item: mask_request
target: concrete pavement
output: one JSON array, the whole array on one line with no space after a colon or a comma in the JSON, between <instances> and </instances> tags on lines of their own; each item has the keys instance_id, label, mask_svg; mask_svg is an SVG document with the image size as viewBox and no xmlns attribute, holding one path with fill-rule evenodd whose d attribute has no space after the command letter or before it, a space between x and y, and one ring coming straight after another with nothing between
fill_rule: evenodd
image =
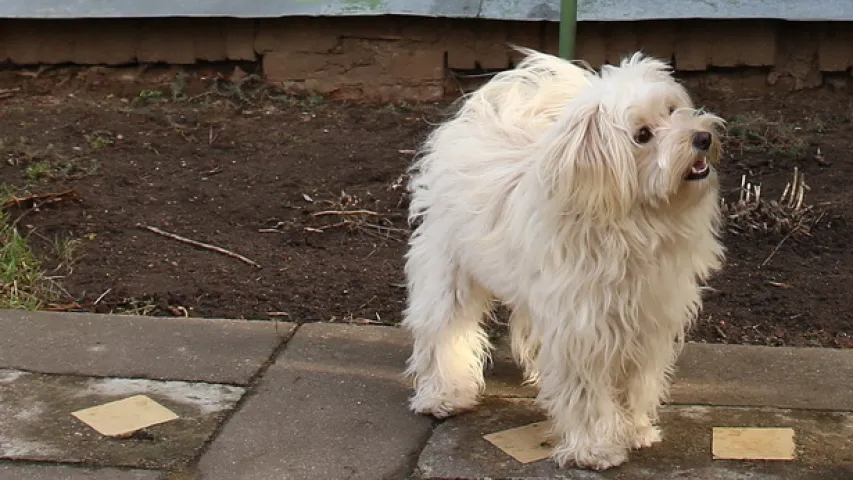
<instances>
[{"instance_id":1,"label":"concrete pavement","mask_svg":"<svg viewBox=\"0 0 853 480\"><path fill-rule=\"evenodd\" d=\"M483 434L543 419L530 400L532 389L518 387L519 376L502 345L488 374L487 398L478 410L440 423L408 413L405 405L410 388L400 375L411 342L399 328L387 327L166 318L0 311L0 479L136 479L147 480L234 479L581 478L648 479L681 478L726 479L853 478L853 351L689 344L680 361L671 404L663 410L664 442L651 449L634 453L627 465L601 474L556 468L547 460L522 466L481 438ZM711 426L792 426L797 432L797 459L792 462L723 462L710 459ZM181 417L122 439L104 437L70 415L72 411L143 392Z\"/></svg>"}]
</instances>

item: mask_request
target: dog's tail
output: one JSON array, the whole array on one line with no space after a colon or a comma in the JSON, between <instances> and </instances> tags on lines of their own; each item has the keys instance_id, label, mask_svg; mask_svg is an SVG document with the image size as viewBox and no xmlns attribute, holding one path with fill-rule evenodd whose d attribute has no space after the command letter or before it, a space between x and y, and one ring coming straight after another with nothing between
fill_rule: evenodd
<instances>
[{"instance_id":1,"label":"dog's tail","mask_svg":"<svg viewBox=\"0 0 853 480\"><path fill-rule=\"evenodd\" d=\"M582 60L568 60L546 53L535 50L531 48L510 44L508 47L524 55L514 70L523 71L553 77L558 77L568 80L580 77L587 78L591 75L595 75L594 69L586 62Z\"/></svg>"},{"instance_id":2,"label":"dog's tail","mask_svg":"<svg viewBox=\"0 0 853 480\"><path fill-rule=\"evenodd\" d=\"M524 56L515 68L501 72L490 81L471 94L460 111L460 116L473 115L481 120L484 115L490 116L501 125L517 125L530 127L532 133L548 126L557 119L567 103L573 99L581 90L588 86L595 73L588 65L570 61L546 53L523 47L512 46Z\"/></svg>"},{"instance_id":3,"label":"dog's tail","mask_svg":"<svg viewBox=\"0 0 853 480\"><path fill-rule=\"evenodd\" d=\"M561 58L527 48L513 47L525 56L514 69L500 72L487 83L465 97L459 109L453 117L433 130L425 141L409 170L411 177L408 187L411 197L409 222L416 225L437 196L442 194L427 179L440 176L440 170L456 170L459 159L465 154L467 168L481 173L487 170L475 168L477 161L491 161L498 155L514 155L512 151L524 149L551 127L556 122L568 103L583 89L589 85L595 75L593 71Z\"/></svg>"}]
</instances>

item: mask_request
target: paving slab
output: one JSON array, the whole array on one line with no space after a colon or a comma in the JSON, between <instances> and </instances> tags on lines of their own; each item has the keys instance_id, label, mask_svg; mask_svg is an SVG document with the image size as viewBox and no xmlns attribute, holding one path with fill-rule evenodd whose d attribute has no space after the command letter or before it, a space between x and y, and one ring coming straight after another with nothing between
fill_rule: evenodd
<instances>
[{"instance_id":1,"label":"paving slab","mask_svg":"<svg viewBox=\"0 0 853 480\"><path fill-rule=\"evenodd\" d=\"M419 451L428 438L433 425L429 419L409 412L406 406L411 387L400 376L410 349L409 336L399 328L321 324L306 324L300 328L276 362L270 366L252 394L222 429L199 463L200 477L206 479L253 480L280 479L402 479L413 468Z\"/></svg>"},{"instance_id":2,"label":"paving slab","mask_svg":"<svg viewBox=\"0 0 853 480\"><path fill-rule=\"evenodd\" d=\"M492 361L486 368L484 374L486 381L486 389L484 393L487 396L518 398L531 398L536 396L538 390L534 387L527 385L523 385L523 372L516 364L512 356L508 337L502 337L495 341L495 347L492 353Z\"/></svg>"},{"instance_id":3,"label":"paving slab","mask_svg":"<svg viewBox=\"0 0 853 480\"><path fill-rule=\"evenodd\" d=\"M245 385L285 339L289 337L295 327L292 323L134 316L39 312L0 309L0 367L47 373L99 376L136 377L166 380L199 381Z\"/></svg>"},{"instance_id":4,"label":"paving slab","mask_svg":"<svg viewBox=\"0 0 853 480\"><path fill-rule=\"evenodd\" d=\"M226 416L246 391L243 387L217 384L114 378L89 378L73 376L47 375L11 370L0 370L0 460L22 460L44 462L82 463L91 466L126 467L161 469L182 467L195 458ZM75 411L143 393L178 415L178 419L143 429L126 438L105 437L70 414Z\"/></svg>"},{"instance_id":5,"label":"paving slab","mask_svg":"<svg viewBox=\"0 0 853 480\"><path fill-rule=\"evenodd\" d=\"M7 462L0 462L0 480L157 480L162 479L165 473L151 470L140 470L136 469L130 470L111 468L93 468L57 465L35 465Z\"/></svg>"},{"instance_id":6,"label":"paving slab","mask_svg":"<svg viewBox=\"0 0 853 480\"><path fill-rule=\"evenodd\" d=\"M731 405L748 406L772 406L785 408L853 411L853 385L850 381L853 376L853 350L818 348L773 347L738 345L688 344L679 360L672 390L672 403L683 404Z\"/></svg>"},{"instance_id":7,"label":"paving slab","mask_svg":"<svg viewBox=\"0 0 853 480\"><path fill-rule=\"evenodd\" d=\"M665 441L649 449L633 452L628 463L601 473L574 469L559 469L550 459L523 465L481 438L486 434L543 420L544 416L533 405L531 399L509 399L489 398L476 411L446 420L438 426L419 459L418 474L422 479L580 479L647 480L656 479L793 480L853 479L853 414L846 412L829 412L760 408L690 406L672 406L664 408L661 417ZM790 427L794 429L798 455L795 461L714 461L711 456L711 434L714 426Z\"/></svg>"},{"instance_id":8,"label":"paving slab","mask_svg":"<svg viewBox=\"0 0 853 480\"><path fill-rule=\"evenodd\" d=\"M853 387L849 381L853 376L853 350L708 344L687 344L679 359L671 390L670 403L739 406L770 406L782 408L853 411ZM497 345L493 358L493 364L486 372L487 385L486 396L520 398L535 397L537 389L521 385L522 377L520 370L513 362L506 340L502 339Z\"/></svg>"}]
</instances>

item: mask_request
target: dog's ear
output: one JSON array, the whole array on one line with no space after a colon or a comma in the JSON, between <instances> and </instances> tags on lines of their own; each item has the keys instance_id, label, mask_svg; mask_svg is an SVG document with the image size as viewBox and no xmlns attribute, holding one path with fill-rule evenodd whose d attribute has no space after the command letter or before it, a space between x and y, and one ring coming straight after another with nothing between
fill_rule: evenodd
<instances>
[{"instance_id":1,"label":"dog's ear","mask_svg":"<svg viewBox=\"0 0 853 480\"><path fill-rule=\"evenodd\" d=\"M563 204L560 208L580 214L601 219L611 219L627 214L634 202L638 186L637 165L633 154L631 134L613 122L596 102L575 106L566 112L545 137L546 141L542 153L539 176L546 183L551 198Z\"/></svg>"}]
</instances>

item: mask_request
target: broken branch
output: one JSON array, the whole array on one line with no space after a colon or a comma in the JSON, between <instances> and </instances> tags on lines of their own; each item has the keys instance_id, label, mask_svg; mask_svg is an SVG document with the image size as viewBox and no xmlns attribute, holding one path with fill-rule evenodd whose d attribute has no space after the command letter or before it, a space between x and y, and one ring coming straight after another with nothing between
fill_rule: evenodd
<instances>
[{"instance_id":1,"label":"broken branch","mask_svg":"<svg viewBox=\"0 0 853 480\"><path fill-rule=\"evenodd\" d=\"M10 198L3 203L3 208L7 209L13 206L21 207L27 205L34 205L39 202L46 203L50 203L55 202L67 197L76 198L78 197L77 193L73 190L67 190L65 191L52 193L36 194L20 197Z\"/></svg>"},{"instance_id":2,"label":"broken branch","mask_svg":"<svg viewBox=\"0 0 853 480\"><path fill-rule=\"evenodd\" d=\"M223 248L194 240L150 226L138 223L137 226L157 234L191 245L219 253L234 258L257 268L262 268L259 264L252 260L246 257Z\"/></svg>"}]
</instances>

